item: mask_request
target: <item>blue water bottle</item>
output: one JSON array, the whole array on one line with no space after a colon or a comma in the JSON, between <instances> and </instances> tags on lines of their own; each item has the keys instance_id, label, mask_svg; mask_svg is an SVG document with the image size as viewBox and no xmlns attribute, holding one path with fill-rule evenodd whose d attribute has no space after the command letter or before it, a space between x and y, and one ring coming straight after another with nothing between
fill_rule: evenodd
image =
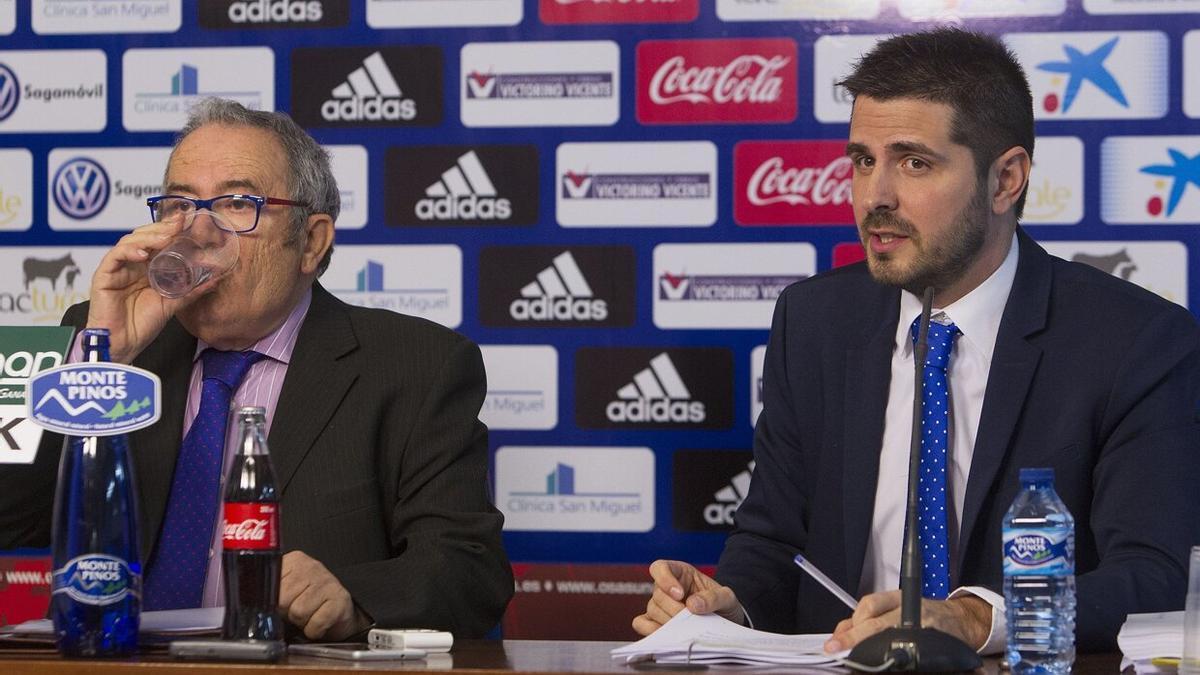
<instances>
[{"instance_id":1,"label":"blue water bottle","mask_svg":"<svg viewBox=\"0 0 1200 675\"><path fill-rule=\"evenodd\" d=\"M51 614L60 652L69 657L127 656L137 649L142 568L139 552L136 490L126 435L66 436L60 463L52 529L53 568ZM83 332L84 361L91 362L109 361L109 332L104 329L88 329Z\"/></svg>"},{"instance_id":2,"label":"blue water bottle","mask_svg":"<svg viewBox=\"0 0 1200 675\"><path fill-rule=\"evenodd\" d=\"M1075 655L1075 621L1076 607L1074 567L1074 520L1054 489L1054 471L1047 468L1023 468L1020 472L1021 489L1003 520L1004 589L1007 623L1007 659L1013 674L1065 674L1070 671Z\"/></svg>"}]
</instances>

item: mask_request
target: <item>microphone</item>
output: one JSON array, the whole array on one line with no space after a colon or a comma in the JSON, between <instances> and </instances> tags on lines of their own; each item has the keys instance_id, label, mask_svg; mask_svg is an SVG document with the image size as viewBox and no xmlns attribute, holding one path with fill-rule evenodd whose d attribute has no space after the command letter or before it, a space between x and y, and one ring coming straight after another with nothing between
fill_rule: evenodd
<instances>
[{"instance_id":1,"label":"microphone","mask_svg":"<svg viewBox=\"0 0 1200 675\"><path fill-rule=\"evenodd\" d=\"M928 335L934 292L934 287L927 287L923 294L923 305L917 343L914 350L915 378L906 514L900 578L901 594L901 621L899 627L887 629L859 643L851 652L847 660L852 667L861 666L874 672L885 671L948 672L973 670L982 666L981 658L965 643L945 632L921 626L921 611L923 564L920 552L918 525L918 515L922 404L921 386L928 349Z\"/></svg>"}]
</instances>

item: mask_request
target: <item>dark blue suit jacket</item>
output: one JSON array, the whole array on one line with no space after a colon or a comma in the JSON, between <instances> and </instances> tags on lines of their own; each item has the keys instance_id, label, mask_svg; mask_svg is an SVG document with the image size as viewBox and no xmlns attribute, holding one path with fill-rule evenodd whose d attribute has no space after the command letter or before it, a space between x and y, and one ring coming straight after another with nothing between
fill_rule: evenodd
<instances>
[{"instance_id":1,"label":"dark blue suit jacket","mask_svg":"<svg viewBox=\"0 0 1200 675\"><path fill-rule=\"evenodd\" d=\"M1076 519L1077 643L1081 650L1111 650L1126 613L1182 609L1186 589L1189 546L1200 543L1200 330L1189 312L1133 285L1086 266L1053 258L1021 231L1016 278L999 328L967 487L951 580L957 585L978 585L1002 591L1001 520L1019 487L1019 468L1041 466L1055 469L1056 489ZM878 480L906 481L907 475L877 475L900 291L874 283L862 262L791 285L778 300L764 367L764 408L755 431L755 475L720 561L717 579L733 588L758 628L781 632L827 632L850 611L791 563L799 550L851 593L859 587Z\"/></svg>"}]
</instances>

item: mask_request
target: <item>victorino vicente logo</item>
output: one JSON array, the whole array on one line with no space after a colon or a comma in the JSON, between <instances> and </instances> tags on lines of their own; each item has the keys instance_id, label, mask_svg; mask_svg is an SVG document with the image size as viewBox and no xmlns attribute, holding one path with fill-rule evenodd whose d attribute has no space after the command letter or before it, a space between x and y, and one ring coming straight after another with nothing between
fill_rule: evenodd
<instances>
[{"instance_id":1,"label":"victorino vicente logo","mask_svg":"<svg viewBox=\"0 0 1200 675\"><path fill-rule=\"evenodd\" d=\"M852 162L844 153L844 143L837 141L744 141L736 145L734 151L734 218L739 225L854 225L851 196Z\"/></svg>"},{"instance_id":2,"label":"victorino vicente logo","mask_svg":"<svg viewBox=\"0 0 1200 675\"><path fill-rule=\"evenodd\" d=\"M791 39L715 39L711 40L652 40L639 43L636 56L637 88L636 114L639 122L646 124L760 123L784 123L793 121L797 115L797 45Z\"/></svg>"}]
</instances>

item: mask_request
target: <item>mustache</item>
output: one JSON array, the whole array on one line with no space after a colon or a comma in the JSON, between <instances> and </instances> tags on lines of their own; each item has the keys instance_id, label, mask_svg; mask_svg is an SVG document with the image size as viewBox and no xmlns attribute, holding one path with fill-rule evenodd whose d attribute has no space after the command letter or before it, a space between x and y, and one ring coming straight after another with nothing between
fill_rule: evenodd
<instances>
[{"instance_id":1,"label":"mustache","mask_svg":"<svg viewBox=\"0 0 1200 675\"><path fill-rule=\"evenodd\" d=\"M884 229L908 237L912 236L916 231L915 226L909 221L897 215L891 211L869 211L864 218L861 227L865 233L873 230Z\"/></svg>"}]
</instances>

